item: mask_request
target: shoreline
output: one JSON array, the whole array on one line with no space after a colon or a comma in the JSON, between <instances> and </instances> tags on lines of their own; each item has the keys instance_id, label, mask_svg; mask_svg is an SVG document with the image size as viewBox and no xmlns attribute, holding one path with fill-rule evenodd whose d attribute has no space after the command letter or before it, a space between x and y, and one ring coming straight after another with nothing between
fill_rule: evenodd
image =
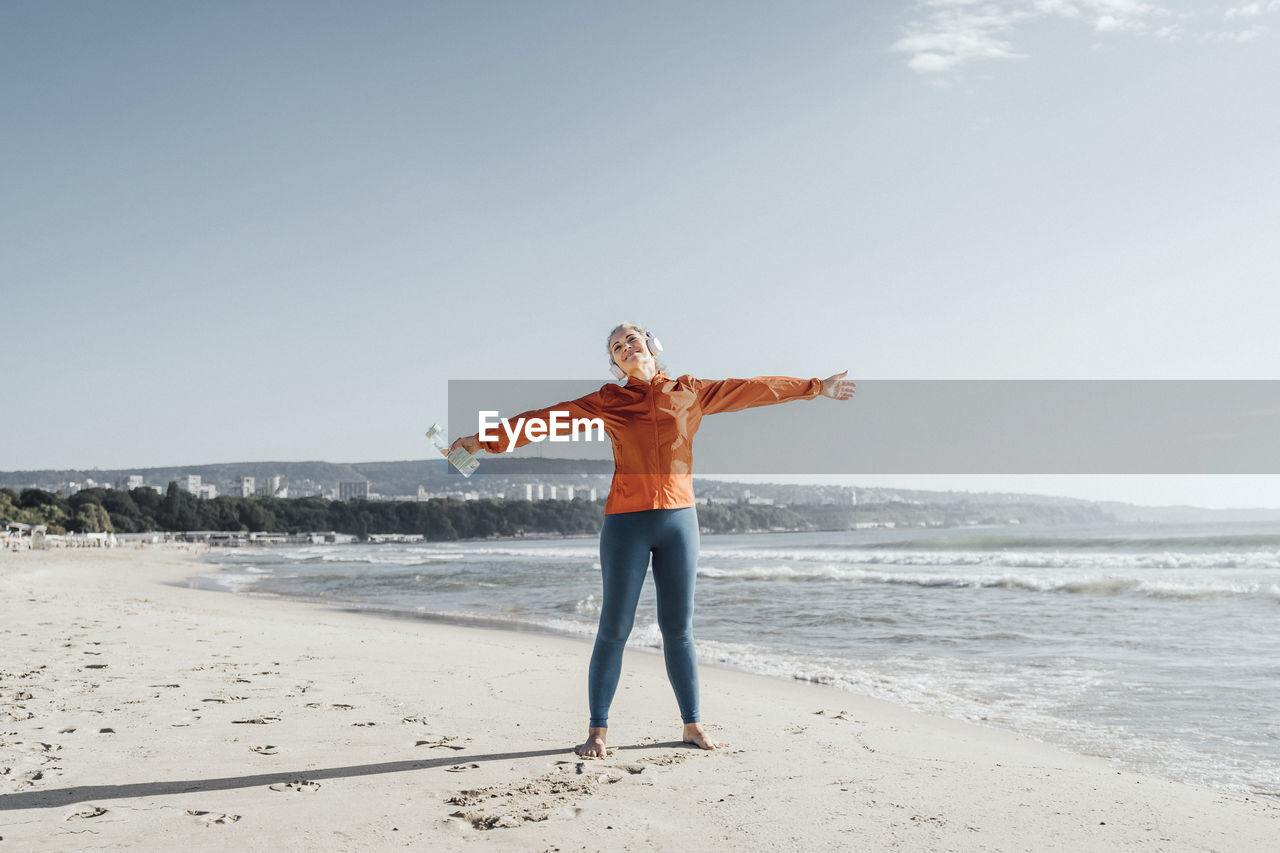
<instances>
[{"instance_id":1,"label":"shoreline","mask_svg":"<svg viewBox=\"0 0 1280 853\"><path fill-rule=\"evenodd\" d=\"M1180 779L1161 768L1140 767L1118 755L1080 749L1019 729L1015 725L998 723L928 707L914 706L901 698L872 696L830 681L756 669L721 658L711 658L700 654L698 660L699 671L709 668L766 679L781 684L799 684L829 689L857 700L881 701L907 712L940 718L986 730L1014 735L1074 755L1102 760L1115 768L1166 781L1271 801L1280 806L1280 793L1249 789L1242 783ZM198 574L189 579L191 588L234 596L247 596L319 607L358 616L494 632L516 636L543 637L568 641L580 646L584 678L593 643L593 637L545 625L535 620L486 615L411 610L395 606L266 592L242 591L200 583L207 576ZM662 648L643 644L628 645L626 651L662 659ZM203 563L208 566L230 570L236 567L215 563Z\"/></svg>"},{"instance_id":2,"label":"shoreline","mask_svg":"<svg viewBox=\"0 0 1280 853\"><path fill-rule=\"evenodd\" d=\"M927 715L831 687L708 665L703 674L703 700L710 731L729 746L710 753L678 745L679 722L659 655L628 655L609 734L617 755L604 761L580 761L569 751L585 730L585 652L577 638L402 618L273 596L210 595L185 583L202 564L189 553L151 547L145 550L30 552L0 556L0 590L15 612L1 629L0 837L18 849L64 849L84 842L72 833L92 832L97 846L383 849L481 842L499 847L686 849L714 846L790 849L1109 849L1130 844L1177 850L1253 850L1268 847L1280 831L1280 804L1265 798L1142 776L1005 731Z\"/></svg>"},{"instance_id":3,"label":"shoreline","mask_svg":"<svg viewBox=\"0 0 1280 853\"><path fill-rule=\"evenodd\" d=\"M978 680L956 685L877 666L876 648L845 645L827 652L772 639L729 638L710 627L698 635L699 666L757 675L784 683L810 684L837 689L851 696L876 698L915 712L946 718L986 729L1017 734L1074 754L1102 758L1118 768L1170 781L1280 801L1280 790L1274 782L1275 752L1256 740L1267 733L1236 727L1227 716L1202 721L1161 715L1157 707L1146 720L1133 721L1123 717L1123 706L1081 705L1065 713L1035 714L1037 699L1061 700L1051 682L1036 690L1037 670L1029 670L1010 700L989 692L992 684ZM352 575L332 594L287 581L272 586L271 577L306 577L311 568L293 567L294 557L277 564L237 560L233 553L214 550L200 559L208 570L197 577L204 588L243 594L271 596L373 616L572 640L583 645L583 667L589 658L596 625L581 614L587 590L575 589L566 601L578 600L577 618L542 606L525 607L523 598L472 599L470 603L419 597L411 599L371 592L378 586L363 587L364 562L381 563L375 545L353 559ZM627 649L661 657L661 644L655 625L641 619ZM1238 739L1255 735L1250 749L1233 749L1220 742L1214 750L1199 745L1225 733ZM344 562L337 548L320 555L314 548L295 556L302 564ZM342 574L347 569L317 569ZM739 548L747 537L735 537ZM1111 582L1108 593L1121 587ZM922 676L937 675L936 667ZM1103 667L1108 661L1089 661ZM1066 583L1058 578L1055 590Z\"/></svg>"}]
</instances>

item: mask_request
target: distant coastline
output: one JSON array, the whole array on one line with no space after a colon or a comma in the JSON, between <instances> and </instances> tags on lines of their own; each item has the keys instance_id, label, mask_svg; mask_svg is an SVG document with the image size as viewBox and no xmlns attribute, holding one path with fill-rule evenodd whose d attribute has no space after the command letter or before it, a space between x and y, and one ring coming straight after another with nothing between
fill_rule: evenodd
<instances>
[{"instance_id":1,"label":"distant coastline","mask_svg":"<svg viewBox=\"0 0 1280 853\"><path fill-rule=\"evenodd\" d=\"M0 472L0 522L45 526L48 533L110 533L341 534L368 542L371 537L410 536L430 541L519 537L593 535L599 528L611 473L610 464L592 460L485 458L482 473L464 480L442 460L354 463L302 462L261 462L111 470L36 470ZM695 479L701 525L706 533L732 533L863 529L1129 523L1236 523L1280 520L1280 510L1155 507L1040 495L737 482Z\"/></svg>"}]
</instances>

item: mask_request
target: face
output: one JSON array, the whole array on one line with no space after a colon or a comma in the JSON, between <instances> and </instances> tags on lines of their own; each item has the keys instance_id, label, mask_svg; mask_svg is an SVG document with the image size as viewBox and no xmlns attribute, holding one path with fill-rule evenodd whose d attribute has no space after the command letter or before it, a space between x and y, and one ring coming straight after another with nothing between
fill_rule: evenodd
<instances>
[{"instance_id":1,"label":"face","mask_svg":"<svg viewBox=\"0 0 1280 853\"><path fill-rule=\"evenodd\" d=\"M609 351L612 359L626 374L632 375L654 365L654 358L649 352L645 338L641 333L633 329L621 329L609 339Z\"/></svg>"}]
</instances>

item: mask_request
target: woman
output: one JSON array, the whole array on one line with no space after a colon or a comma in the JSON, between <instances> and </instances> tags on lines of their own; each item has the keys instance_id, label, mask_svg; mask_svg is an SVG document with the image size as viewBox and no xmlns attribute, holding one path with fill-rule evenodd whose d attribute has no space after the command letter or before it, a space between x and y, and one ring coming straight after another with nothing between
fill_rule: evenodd
<instances>
[{"instance_id":1,"label":"woman","mask_svg":"<svg viewBox=\"0 0 1280 853\"><path fill-rule=\"evenodd\" d=\"M575 750L580 757L605 757L608 712L619 680L624 646L631 630L642 585L651 556L666 668L684 721L683 741L708 750L718 747L700 724L696 655L692 639L692 621L699 534L692 483L692 442L703 415L820 396L847 401L854 392L854 383L844 379L847 370L823 380L764 377L707 381L685 375L672 379L655 360L662 347L653 336L634 324L618 325L606 341L611 371L626 384L609 384L584 397L518 416L528 421L546 421L551 411L569 412L569 418L600 418L613 444L615 471L606 504L600 544L603 591L600 621L589 670L590 719L587 740ZM506 451L511 439L506 434L482 442L477 435L456 439L451 450L461 445L473 454L482 448L493 453ZM516 446L530 441L522 430Z\"/></svg>"}]
</instances>

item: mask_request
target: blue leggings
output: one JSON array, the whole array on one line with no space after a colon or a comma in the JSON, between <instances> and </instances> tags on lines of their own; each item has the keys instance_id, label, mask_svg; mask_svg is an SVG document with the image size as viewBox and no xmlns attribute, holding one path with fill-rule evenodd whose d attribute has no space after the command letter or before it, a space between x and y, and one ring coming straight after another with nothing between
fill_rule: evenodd
<instances>
[{"instance_id":1,"label":"blue leggings","mask_svg":"<svg viewBox=\"0 0 1280 853\"><path fill-rule=\"evenodd\" d=\"M653 573L657 596L657 612L668 674L685 724L699 721L698 677L692 631L696 566L699 543L699 530L695 508L661 509L606 515L600 537L600 556L603 580L603 599L598 630L589 670L590 727L607 727L608 712L619 681L624 646L632 629L640 593L652 553Z\"/></svg>"}]
</instances>

